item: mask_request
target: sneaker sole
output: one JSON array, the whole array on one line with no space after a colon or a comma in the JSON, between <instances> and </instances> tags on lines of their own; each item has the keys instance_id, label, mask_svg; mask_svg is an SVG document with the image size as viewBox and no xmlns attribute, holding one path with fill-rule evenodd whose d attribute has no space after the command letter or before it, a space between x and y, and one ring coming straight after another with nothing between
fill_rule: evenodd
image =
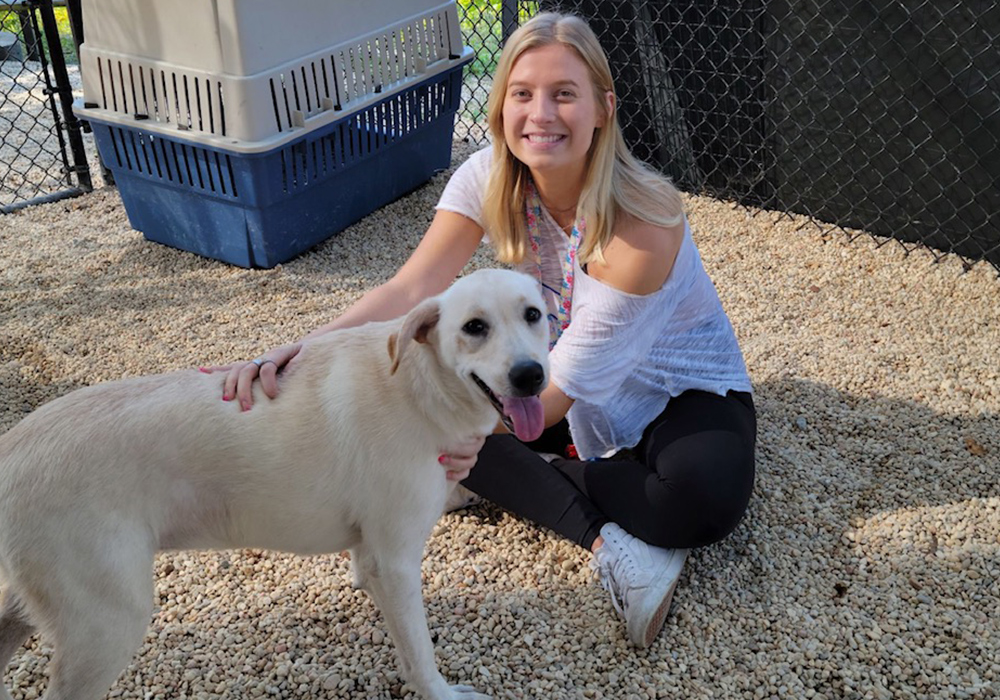
<instances>
[{"instance_id":1,"label":"sneaker sole","mask_svg":"<svg viewBox=\"0 0 1000 700\"><path fill-rule=\"evenodd\" d=\"M672 579L672 583L662 597L655 611L649 619L649 622L640 636L641 641L633 638L633 643L642 648L648 648L660 632L663 626L671 605L673 596L678 583L681 571L686 561L689 550L675 550L675 557L663 575Z\"/></svg>"},{"instance_id":2,"label":"sneaker sole","mask_svg":"<svg viewBox=\"0 0 1000 700\"><path fill-rule=\"evenodd\" d=\"M643 648L647 648L651 645L662 629L667 615L672 602L672 598L678 581L675 581L668 591L651 619L644 636L644 640Z\"/></svg>"}]
</instances>

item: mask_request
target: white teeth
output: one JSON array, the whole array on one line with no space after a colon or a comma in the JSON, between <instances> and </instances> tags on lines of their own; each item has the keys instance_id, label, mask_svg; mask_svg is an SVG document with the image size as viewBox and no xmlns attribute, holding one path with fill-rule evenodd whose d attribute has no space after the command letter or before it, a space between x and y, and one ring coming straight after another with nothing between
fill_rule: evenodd
<instances>
[{"instance_id":1,"label":"white teeth","mask_svg":"<svg viewBox=\"0 0 1000 700\"><path fill-rule=\"evenodd\" d=\"M552 143L557 141L561 139L563 135L546 135L532 134L528 136L528 140L534 143Z\"/></svg>"}]
</instances>

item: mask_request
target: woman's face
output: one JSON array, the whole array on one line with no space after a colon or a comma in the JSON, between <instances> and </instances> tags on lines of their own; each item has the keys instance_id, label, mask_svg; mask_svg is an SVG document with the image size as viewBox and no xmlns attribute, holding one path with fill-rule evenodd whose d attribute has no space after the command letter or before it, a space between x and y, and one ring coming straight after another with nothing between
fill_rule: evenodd
<instances>
[{"instance_id":1,"label":"woman's face","mask_svg":"<svg viewBox=\"0 0 1000 700\"><path fill-rule=\"evenodd\" d=\"M524 51L517 59L509 75L502 108L503 127L506 143L512 154L538 175L582 178L586 167L586 158L594 136L594 129L604 125L613 107L613 95L609 92L604 95L599 106L587 66L573 48L557 43Z\"/></svg>"}]
</instances>

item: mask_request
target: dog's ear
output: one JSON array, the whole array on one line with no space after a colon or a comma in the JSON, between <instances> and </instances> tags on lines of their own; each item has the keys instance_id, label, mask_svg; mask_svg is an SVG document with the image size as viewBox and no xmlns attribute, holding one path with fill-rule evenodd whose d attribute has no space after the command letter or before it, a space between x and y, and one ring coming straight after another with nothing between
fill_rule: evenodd
<instances>
[{"instance_id":1,"label":"dog's ear","mask_svg":"<svg viewBox=\"0 0 1000 700\"><path fill-rule=\"evenodd\" d=\"M411 341L426 343L430 332L438 322L440 315L440 307L437 298L432 298L424 301L407 314L398 333L390 335L388 342L388 352L392 361L391 370L392 375L396 372L404 352Z\"/></svg>"}]
</instances>

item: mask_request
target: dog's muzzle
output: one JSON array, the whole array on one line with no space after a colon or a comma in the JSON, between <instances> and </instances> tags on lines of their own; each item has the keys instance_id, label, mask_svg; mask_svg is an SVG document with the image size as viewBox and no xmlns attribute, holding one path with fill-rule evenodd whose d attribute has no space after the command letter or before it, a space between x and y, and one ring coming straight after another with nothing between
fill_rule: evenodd
<instances>
[{"instance_id":1,"label":"dog's muzzle","mask_svg":"<svg viewBox=\"0 0 1000 700\"><path fill-rule=\"evenodd\" d=\"M525 362L514 366L508 376L517 396L498 396L483 380L473 373L471 378L483 392L500 416L501 421L506 428L524 442L530 442L538 439L544 429L544 410L538 394L545 385L545 371L538 362Z\"/></svg>"}]
</instances>

